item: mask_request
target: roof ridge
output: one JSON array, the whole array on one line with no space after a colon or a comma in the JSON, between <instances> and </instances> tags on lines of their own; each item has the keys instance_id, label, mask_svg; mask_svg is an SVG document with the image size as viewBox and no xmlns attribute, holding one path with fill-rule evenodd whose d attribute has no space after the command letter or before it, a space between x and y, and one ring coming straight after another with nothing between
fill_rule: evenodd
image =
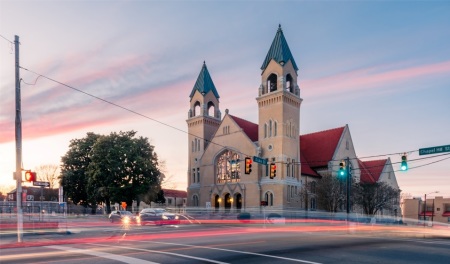
<instances>
[{"instance_id":1,"label":"roof ridge","mask_svg":"<svg viewBox=\"0 0 450 264\"><path fill-rule=\"evenodd\" d=\"M343 127L339 127L325 130L314 132L306 134L300 135L301 136L313 135L316 134L326 132L332 131L340 129L345 129L345 126L341 126Z\"/></svg>"}]
</instances>

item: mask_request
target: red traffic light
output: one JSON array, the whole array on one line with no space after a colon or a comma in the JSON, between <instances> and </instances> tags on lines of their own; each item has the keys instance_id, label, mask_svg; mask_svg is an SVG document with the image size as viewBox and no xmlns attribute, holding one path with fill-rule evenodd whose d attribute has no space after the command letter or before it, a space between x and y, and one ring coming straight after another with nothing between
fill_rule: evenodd
<instances>
[{"instance_id":1,"label":"red traffic light","mask_svg":"<svg viewBox=\"0 0 450 264\"><path fill-rule=\"evenodd\" d=\"M246 157L245 160L245 174L250 174L252 170L251 171L252 165L252 159L248 157Z\"/></svg>"},{"instance_id":2,"label":"red traffic light","mask_svg":"<svg viewBox=\"0 0 450 264\"><path fill-rule=\"evenodd\" d=\"M271 163L270 166L270 179L274 179L272 178L276 177L276 165L275 163Z\"/></svg>"},{"instance_id":3,"label":"red traffic light","mask_svg":"<svg viewBox=\"0 0 450 264\"><path fill-rule=\"evenodd\" d=\"M32 182L36 181L36 172L26 171L25 174L25 180L28 182Z\"/></svg>"}]
</instances>

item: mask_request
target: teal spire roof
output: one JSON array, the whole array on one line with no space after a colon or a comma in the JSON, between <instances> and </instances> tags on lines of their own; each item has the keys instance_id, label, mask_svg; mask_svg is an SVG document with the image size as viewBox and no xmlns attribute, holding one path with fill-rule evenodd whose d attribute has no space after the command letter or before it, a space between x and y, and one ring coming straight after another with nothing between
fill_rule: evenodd
<instances>
[{"instance_id":1,"label":"teal spire roof","mask_svg":"<svg viewBox=\"0 0 450 264\"><path fill-rule=\"evenodd\" d=\"M219 98L219 95L215 87L207 68L205 62L204 62L200 73L190 95L190 98L194 97L195 91L199 91L202 94L206 94L211 91L213 92L216 98Z\"/></svg>"},{"instance_id":2,"label":"teal spire roof","mask_svg":"<svg viewBox=\"0 0 450 264\"><path fill-rule=\"evenodd\" d=\"M277 63L281 64L281 62L287 63L290 60L295 70L298 71L298 68L292 55L280 25L279 26L276 35L269 50L265 59L261 67L261 70L265 70L271 59L274 59Z\"/></svg>"}]
</instances>

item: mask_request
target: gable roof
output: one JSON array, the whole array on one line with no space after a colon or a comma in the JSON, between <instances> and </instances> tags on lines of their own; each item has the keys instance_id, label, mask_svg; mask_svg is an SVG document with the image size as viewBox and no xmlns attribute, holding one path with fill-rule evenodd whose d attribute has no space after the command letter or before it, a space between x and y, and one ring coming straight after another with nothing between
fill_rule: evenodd
<instances>
[{"instance_id":1,"label":"gable roof","mask_svg":"<svg viewBox=\"0 0 450 264\"><path fill-rule=\"evenodd\" d=\"M205 63L204 61L202 68L194 86L192 92L191 90L190 98L194 97L195 91L199 91L203 95L208 93L208 92L212 91L216 98L219 98L219 95L216 89L208 70Z\"/></svg>"},{"instance_id":2,"label":"gable roof","mask_svg":"<svg viewBox=\"0 0 450 264\"><path fill-rule=\"evenodd\" d=\"M242 128L244 132L253 142L258 141L258 125L249 121L239 118L235 116L231 115L228 114L228 116L234 120L240 128Z\"/></svg>"},{"instance_id":3,"label":"gable roof","mask_svg":"<svg viewBox=\"0 0 450 264\"><path fill-rule=\"evenodd\" d=\"M312 176L317 177L321 177L313 170L312 170L305 158L304 155L303 156L301 152L300 154L301 170L301 174L304 175Z\"/></svg>"},{"instance_id":4,"label":"gable roof","mask_svg":"<svg viewBox=\"0 0 450 264\"><path fill-rule=\"evenodd\" d=\"M328 130L313 133L300 136L300 150L301 154L306 160L308 164L311 168L320 167L324 167L328 166L328 162L332 160L336 149L340 139L344 131L345 127L341 127Z\"/></svg>"},{"instance_id":5,"label":"gable roof","mask_svg":"<svg viewBox=\"0 0 450 264\"><path fill-rule=\"evenodd\" d=\"M290 60L295 70L298 71L298 68L292 55L280 25L279 25L277 32L269 50L263 63L261 67L261 70L265 70L267 66L273 58L276 62L280 64L282 62L286 63Z\"/></svg>"},{"instance_id":6,"label":"gable roof","mask_svg":"<svg viewBox=\"0 0 450 264\"><path fill-rule=\"evenodd\" d=\"M361 172L361 179L360 177L361 182L366 183L377 183L380 178L382 172L386 164L387 160L388 159L384 159L382 160L378 160L364 161L358 160L359 165Z\"/></svg>"}]
</instances>

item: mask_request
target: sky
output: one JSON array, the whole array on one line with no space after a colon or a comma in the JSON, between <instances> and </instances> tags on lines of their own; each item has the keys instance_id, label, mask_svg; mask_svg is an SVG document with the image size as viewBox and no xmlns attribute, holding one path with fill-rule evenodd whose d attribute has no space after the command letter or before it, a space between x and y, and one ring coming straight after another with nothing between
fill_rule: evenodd
<instances>
[{"instance_id":1,"label":"sky","mask_svg":"<svg viewBox=\"0 0 450 264\"><path fill-rule=\"evenodd\" d=\"M402 192L415 197L437 191L439 196L450 197L450 156L426 155L419 156L418 149L450 144L450 1L156 1L112 0L80 1L0 0L0 186L13 186L12 173L15 169L15 109L14 35L20 36L21 85L23 154L23 169L32 169L45 164L60 164L61 158L68 150L70 140L82 138L89 132L101 134L132 130L149 139L159 157L165 164L164 172L175 189L187 189L188 148L186 120L189 108L189 95L205 60L220 97L220 110L256 123L258 119L256 98L261 80L261 67L280 23L298 67L300 94L302 98L300 133L305 134L349 125L357 156L364 160L389 158L395 163L401 161L401 153L407 152L410 170L395 173ZM147 116L142 117L59 84L67 85ZM50 81L39 74L57 81Z\"/></svg>"}]
</instances>

